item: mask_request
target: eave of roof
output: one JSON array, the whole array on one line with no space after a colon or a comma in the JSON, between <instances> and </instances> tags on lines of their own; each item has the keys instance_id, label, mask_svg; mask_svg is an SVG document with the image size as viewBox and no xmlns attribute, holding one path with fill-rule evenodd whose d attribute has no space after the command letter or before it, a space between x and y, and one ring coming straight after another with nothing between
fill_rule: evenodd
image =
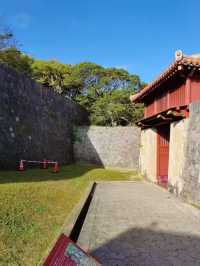
<instances>
[{"instance_id":1,"label":"eave of roof","mask_svg":"<svg viewBox=\"0 0 200 266\"><path fill-rule=\"evenodd\" d=\"M168 109L160 113L154 115L150 117L144 118L136 122L136 125L144 129L147 128L154 126L157 126L164 123L168 123L174 121L175 121L188 117L188 109L187 105L185 105L180 108L175 107L171 108Z\"/></svg>"},{"instance_id":2,"label":"eave of roof","mask_svg":"<svg viewBox=\"0 0 200 266\"><path fill-rule=\"evenodd\" d=\"M148 94L152 92L160 85L169 78L175 75L176 75L179 70L182 70L183 66L194 67L200 68L200 56L196 57L192 56L183 56L181 52L181 55L178 55L175 61L162 73L154 80L148 85L139 92L136 94L130 96L131 103L132 102L141 102L142 99Z\"/></svg>"}]
</instances>

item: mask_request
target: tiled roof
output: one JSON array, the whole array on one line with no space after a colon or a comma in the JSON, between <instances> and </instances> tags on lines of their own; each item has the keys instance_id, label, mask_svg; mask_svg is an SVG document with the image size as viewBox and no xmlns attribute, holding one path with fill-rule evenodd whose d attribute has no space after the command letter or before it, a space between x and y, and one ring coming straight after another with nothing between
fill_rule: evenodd
<instances>
[{"instance_id":1,"label":"tiled roof","mask_svg":"<svg viewBox=\"0 0 200 266\"><path fill-rule=\"evenodd\" d=\"M144 97L148 94L153 91L164 81L173 76L180 70L182 69L184 65L192 68L194 67L200 69L200 55L187 56L183 55L181 51L177 51L175 61L162 73L154 80L139 92L136 94L130 96L130 100L133 102L138 102Z\"/></svg>"}]
</instances>

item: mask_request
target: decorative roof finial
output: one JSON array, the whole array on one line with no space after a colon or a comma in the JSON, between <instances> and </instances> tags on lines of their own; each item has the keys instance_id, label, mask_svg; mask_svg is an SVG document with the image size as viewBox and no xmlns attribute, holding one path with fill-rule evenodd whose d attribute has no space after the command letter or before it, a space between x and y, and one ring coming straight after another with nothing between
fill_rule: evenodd
<instances>
[{"instance_id":1,"label":"decorative roof finial","mask_svg":"<svg viewBox=\"0 0 200 266\"><path fill-rule=\"evenodd\" d=\"M175 53L175 60L178 61L182 60L183 56L183 52L181 50L177 50Z\"/></svg>"}]
</instances>

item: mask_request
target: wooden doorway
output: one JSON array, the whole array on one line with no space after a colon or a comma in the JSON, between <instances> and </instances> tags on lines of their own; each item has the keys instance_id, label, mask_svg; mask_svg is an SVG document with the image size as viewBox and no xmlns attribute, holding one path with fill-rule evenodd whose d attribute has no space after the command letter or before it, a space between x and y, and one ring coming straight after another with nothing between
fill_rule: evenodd
<instances>
[{"instance_id":1,"label":"wooden doorway","mask_svg":"<svg viewBox=\"0 0 200 266\"><path fill-rule=\"evenodd\" d=\"M166 125L159 126L157 129L157 178L158 184L164 187L167 187L168 183L168 173L169 155L169 151L170 131L170 124L164 124Z\"/></svg>"}]
</instances>

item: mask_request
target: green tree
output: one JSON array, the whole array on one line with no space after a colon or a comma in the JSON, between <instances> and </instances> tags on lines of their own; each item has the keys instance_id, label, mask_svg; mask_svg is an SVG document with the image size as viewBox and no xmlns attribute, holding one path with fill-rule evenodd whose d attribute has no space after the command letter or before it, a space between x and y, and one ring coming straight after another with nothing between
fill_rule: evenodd
<instances>
[{"instance_id":1,"label":"green tree","mask_svg":"<svg viewBox=\"0 0 200 266\"><path fill-rule=\"evenodd\" d=\"M38 82L42 84L51 88L60 94L63 93L64 90L68 89L68 84L66 84L66 78L71 75L71 67L70 65L60 64L59 62L55 61L48 61L36 60L32 63L31 67L32 71L32 78L34 79Z\"/></svg>"},{"instance_id":2,"label":"green tree","mask_svg":"<svg viewBox=\"0 0 200 266\"><path fill-rule=\"evenodd\" d=\"M27 75L30 76L32 71L31 68L32 62L33 64L33 59L13 47L14 48L9 48L1 50L0 53L0 62L4 63L13 68L19 72Z\"/></svg>"},{"instance_id":3,"label":"green tree","mask_svg":"<svg viewBox=\"0 0 200 266\"><path fill-rule=\"evenodd\" d=\"M110 93L106 92L93 103L90 109L90 119L92 124L105 126L114 126L123 125L123 126L135 124L134 123L143 116L143 105L139 104L135 105L130 102L129 98L131 91L132 90L126 89L120 89L118 90L114 90Z\"/></svg>"},{"instance_id":4,"label":"green tree","mask_svg":"<svg viewBox=\"0 0 200 266\"><path fill-rule=\"evenodd\" d=\"M141 81L137 75L130 75L127 71L123 69L109 68L104 68L97 65L90 65L90 71L84 71L82 72L87 73L84 77L85 79L83 92L75 97L75 99L78 103L82 105L89 111L91 123L97 125L107 125L111 126L118 125L124 125L133 124L137 120L141 118L143 114L143 105L134 105L129 101L130 94L134 94L135 92L139 90L142 85ZM85 64L81 64L82 67L84 70Z\"/></svg>"},{"instance_id":5,"label":"green tree","mask_svg":"<svg viewBox=\"0 0 200 266\"><path fill-rule=\"evenodd\" d=\"M3 20L1 16L0 19L0 62L6 64L11 67L22 73L29 75L31 74L31 69L30 67L33 61L34 60L17 49L16 45L16 41L12 32L9 28L4 26L2 22Z\"/></svg>"},{"instance_id":6,"label":"green tree","mask_svg":"<svg viewBox=\"0 0 200 266\"><path fill-rule=\"evenodd\" d=\"M51 88L57 92L69 98L73 99L77 96L83 93L85 82L87 78L89 69L88 71L86 64L80 64L74 65L62 64L56 61L49 61L35 60L32 66L32 78L38 82Z\"/></svg>"}]
</instances>

